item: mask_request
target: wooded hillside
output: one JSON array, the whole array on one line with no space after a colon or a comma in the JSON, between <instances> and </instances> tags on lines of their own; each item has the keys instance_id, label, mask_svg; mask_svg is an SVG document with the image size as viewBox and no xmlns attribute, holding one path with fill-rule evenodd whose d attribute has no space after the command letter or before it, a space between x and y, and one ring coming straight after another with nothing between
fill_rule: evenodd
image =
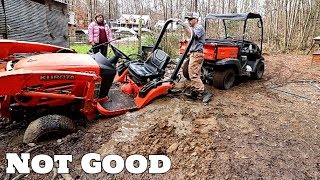
<instances>
[{"instance_id":1,"label":"wooded hillside","mask_svg":"<svg viewBox=\"0 0 320 180\"><path fill-rule=\"evenodd\" d=\"M71 9L76 12L79 27L86 28L88 21L89 23L96 12L101 12L106 15L109 19L115 19L119 18L121 14L146 14L151 16L154 24L158 20L164 20L171 17L178 18L183 18L185 12L192 11L198 11L203 18L209 13L235 13L252 12L259 13L263 16L264 24L264 42L270 51L279 51L304 50L309 48L312 44L312 38L320 35L320 31L318 27L320 27L320 0L215 0L154 0L71 0Z\"/></svg>"}]
</instances>

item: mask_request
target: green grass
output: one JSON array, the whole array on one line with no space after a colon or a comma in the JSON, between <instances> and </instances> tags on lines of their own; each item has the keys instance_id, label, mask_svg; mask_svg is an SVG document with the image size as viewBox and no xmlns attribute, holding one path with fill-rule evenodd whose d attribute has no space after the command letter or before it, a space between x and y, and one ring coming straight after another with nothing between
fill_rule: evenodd
<instances>
[{"instance_id":1,"label":"green grass","mask_svg":"<svg viewBox=\"0 0 320 180\"><path fill-rule=\"evenodd\" d=\"M70 46L70 48L75 50L76 52L81 54L85 54L91 49L91 45L83 44L74 44Z\"/></svg>"},{"instance_id":2,"label":"green grass","mask_svg":"<svg viewBox=\"0 0 320 180\"><path fill-rule=\"evenodd\" d=\"M115 44L116 47L125 54L128 55L133 54L137 54L138 52L138 47L136 43L131 43L133 44ZM91 48L93 46L85 44L78 45L80 44L74 44L70 46L70 48L75 50L78 53L83 54L87 54L87 53ZM108 57L110 57L114 55L109 45L108 50Z\"/></svg>"},{"instance_id":3,"label":"green grass","mask_svg":"<svg viewBox=\"0 0 320 180\"><path fill-rule=\"evenodd\" d=\"M136 42L125 42L117 43L119 42L114 42L114 45L121 51L125 54L127 55L134 54L138 54L138 43ZM88 44L71 44L70 48L81 54L87 54L87 53L91 48L92 46ZM151 35L146 35L144 39L143 37L142 44L143 45L152 45L155 43L156 39L156 37ZM109 45L108 52L108 57L110 57L114 55Z\"/></svg>"}]
</instances>

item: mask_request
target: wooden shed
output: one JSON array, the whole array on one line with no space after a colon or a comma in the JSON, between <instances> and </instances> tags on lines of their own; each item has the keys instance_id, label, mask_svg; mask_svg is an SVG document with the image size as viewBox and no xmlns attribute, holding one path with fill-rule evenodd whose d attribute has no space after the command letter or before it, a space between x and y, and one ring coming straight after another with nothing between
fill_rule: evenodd
<instances>
[{"instance_id":1,"label":"wooden shed","mask_svg":"<svg viewBox=\"0 0 320 180\"><path fill-rule=\"evenodd\" d=\"M57 45L65 47L69 47L68 34L68 0L1 0L0 9L0 38L4 38L18 40L27 41L38 42Z\"/></svg>"},{"instance_id":2,"label":"wooden shed","mask_svg":"<svg viewBox=\"0 0 320 180\"><path fill-rule=\"evenodd\" d=\"M316 45L317 49L313 54L312 61L312 63L315 63L320 64L320 36L316 37L314 39L314 44Z\"/></svg>"}]
</instances>

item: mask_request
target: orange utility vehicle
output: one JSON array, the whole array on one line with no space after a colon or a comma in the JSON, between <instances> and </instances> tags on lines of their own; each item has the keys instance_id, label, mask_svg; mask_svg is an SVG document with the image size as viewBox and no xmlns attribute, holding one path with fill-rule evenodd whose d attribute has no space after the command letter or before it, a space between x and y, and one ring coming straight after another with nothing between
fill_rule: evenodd
<instances>
[{"instance_id":1,"label":"orange utility vehicle","mask_svg":"<svg viewBox=\"0 0 320 180\"><path fill-rule=\"evenodd\" d=\"M166 68L170 60L170 56L162 50L158 49L160 43L168 26L172 23L176 23L182 26L189 27L180 20L168 19L165 24L155 44L151 54L146 61L133 60L111 44L111 47L115 55L108 59L100 53L94 54L78 54L69 49L55 46L37 43L8 40L0 40L0 64L5 65L4 71L0 72L0 103L1 117L16 121L21 121L26 122L28 126L25 132L24 139L25 143L36 141L46 135L53 133L67 133L76 129L75 123L75 119L82 115L91 121L101 115L107 116L121 114L130 111L141 109L151 101L160 96L168 94L174 86L177 75L190 48L194 38L194 33L192 37L174 70L170 77L166 78L164 76ZM118 63L119 58L126 61Z\"/></svg>"},{"instance_id":2,"label":"orange utility vehicle","mask_svg":"<svg viewBox=\"0 0 320 180\"><path fill-rule=\"evenodd\" d=\"M244 14L210 14L206 16L205 21L206 38L203 52L205 61L204 62L201 71L201 77L203 82L210 84L212 84L219 89L230 89L234 84L236 76L249 76L255 79L261 79L264 72L264 59L262 56L263 28L263 24L261 16L259 14L249 13ZM189 79L188 67L189 60L187 60L183 66L183 76ZM180 53L183 53L187 46L188 41L181 41ZM248 31L248 25L254 25L252 26Z\"/></svg>"}]
</instances>

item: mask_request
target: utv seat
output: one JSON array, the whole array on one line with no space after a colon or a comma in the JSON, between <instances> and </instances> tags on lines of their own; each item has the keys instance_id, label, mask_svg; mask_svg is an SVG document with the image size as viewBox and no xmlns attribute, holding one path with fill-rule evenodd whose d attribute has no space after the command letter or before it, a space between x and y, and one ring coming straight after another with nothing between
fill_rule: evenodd
<instances>
[{"instance_id":1,"label":"utv seat","mask_svg":"<svg viewBox=\"0 0 320 180\"><path fill-rule=\"evenodd\" d=\"M260 59L261 57L260 50L258 46L256 44L252 43L245 43L241 50L241 54L247 56L248 60L255 61L256 59Z\"/></svg>"},{"instance_id":2,"label":"utv seat","mask_svg":"<svg viewBox=\"0 0 320 180\"><path fill-rule=\"evenodd\" d=\"M159 78L164 75L166 66L169 63L170 57L168 54L163 51L159 49L156 49L147 60L143 63L139 62L131 63L129 66L128 71L129 69L129 74L133 81L140 85L144 84L151 80L158 78Z\"/></svg>"}]
</instances>

